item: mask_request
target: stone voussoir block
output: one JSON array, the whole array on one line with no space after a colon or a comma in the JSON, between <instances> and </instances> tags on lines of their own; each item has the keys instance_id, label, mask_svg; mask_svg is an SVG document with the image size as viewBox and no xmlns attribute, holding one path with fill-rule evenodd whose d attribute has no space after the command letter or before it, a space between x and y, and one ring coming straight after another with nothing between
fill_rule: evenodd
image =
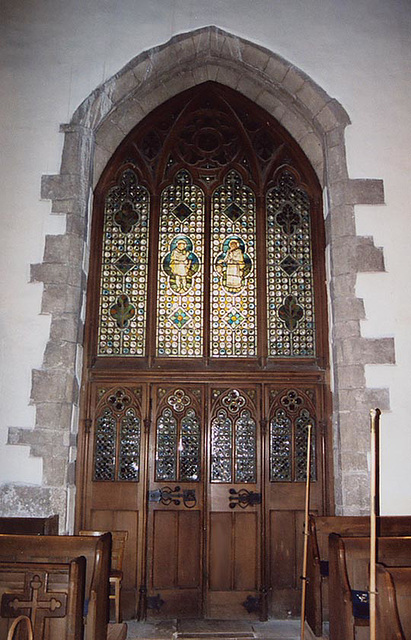
<instances>
[{"instance_id":1,"label":"stone voussoir block","mask_svg":"<svg viewBox=\"0 0 411 640\"><path fill-rule=\"evenodd\" d=\"M389 394L388 389L378 389L359 388L355 389L339 389L339 400L341 410L345 410L360 413L361 411L366 415L370 408L377 406L383 410L389 409Z\"/></svg>"},{"instance_id":2,"label":"stone voussoir block","mask_svg":"<svg viewBox=\"0 0 411 640\"><path fill-rule=\"evenodd\" d=\"M395 364L395 351L393 338L377 338L375 339L360 337L358 338L350 338L340 341L337 348L337 352L339 356L339 361L348 364Z\"/></svg>"},{"instance_id":3,"label":"stone voussoir block","mask_svg":"<svg viewBox=\"0 0 411 640\"><path fill-rule=\"evenodd\" d=\"M81 293L80 287L67 284L45 284L44 287L42 301L42 313L76 313L80 307Z\"/></svg>"},{"instance_id":4,"label":"stone voussoir block","mask_svg":"<svg viewBox=\"0 0 411 640\"><path fill-rule=\"evenodd\" d=\"M42 199L58 200L62 199L65 200L74 196L72 195L80 192L81 183L80 176L75 174L56 174L52 175L43 175L41 179L41 195Z\"/></svg>"},{"instance_id":5,"label":"stone voussoir block","mask_svg":"<svg viewBox=\"0 0 411 640\"><path fill-rule=\"evenodd\" d=\"M357 242L357 272L381 272L385 271L384 256L382 247L376 247L371 237L358 237Z\"/></svg>"},{"instance_id":6,"label":"stone voussoir block","mask_svg":"<svg viewBox=\"0 0 411 640\"><path fill-rule=\"evenodd\" d=\"M53 430L53 432L60 431L69 431L71 425L72 407L71 403L55 401L57 402L36 402L36 428Z\"/></svg>"},{"instance_id":7,"label":"stone voussoir block","mask_svg":"<svg viewBox=\"0 0 411 640\"><path fill-rule=\"evenodd\" d=\"M330 100L329 96L320 87L316 85L308 78L296 92L296 98L303 103L303 104L309 111L313 117L323 110L324 108Z\"/></svg>"},{"instance_id":8,"label":"stone voussoir block","mask_svg":"<svg viewBox=\"0 0 411 640\"><path fill-rule=\"evenodd\" d=\"M61 342L49 341L46 347L43 362L43 366L47 369L56 369L74 372L76 364L76 353L77 345L73 342Z\"/></svg>"},{"instance_id":9,"label":"stone voussoir block","mask_svg":"<svg viewBox=\"0 0 411 640\"><path fill-rule=\"evenodd\" d=\"M365 318L364 300L353 297L343 297L341 296L333 300L333 312L340 322L344 322L348 320L361 320Z\"/></svg>"},{"instance_id":10,"label":"stone voussoir block","mask_svg":"<svg viewBox=\"0 0 411 640\"><path fill-rule=\"evenodd\" d=\"M73 398L73 389L74 383L73 374L66 370L38 370L34 369L32 372L32 381L31 398L34 403L38 400L42 403L47 401L53 403L64 402L72 402Z\"/></svg>"}]
</instances>

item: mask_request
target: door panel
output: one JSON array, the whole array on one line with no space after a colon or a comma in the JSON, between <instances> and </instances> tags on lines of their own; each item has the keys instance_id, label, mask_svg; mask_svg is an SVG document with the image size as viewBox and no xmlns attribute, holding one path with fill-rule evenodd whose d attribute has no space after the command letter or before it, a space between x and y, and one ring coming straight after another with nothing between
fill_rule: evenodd
<instances>
[{"instance_id":1,"label":"door panel","mask_svg":"<svg viewBox=\"0 0 411 640\"><path fill-rule=\"evenodd\" d=\"M203 473L204 403L203 386L186 387L180 386L154 385L152 389L153 411L149 465L148 538L148 593L147 604L149 617L197 617L202 615L203 589L202 579L203 549Z\"/></svg>"},{"instance_id":2,"label":"door panel","mask_svg":"<svg viewBox=\"0 0 411 640\"><path fill-rule=\"evenodd\" d=\"M137 608L138 592L141 584L144 555L141 541L144 536L144 451L146 444L143 420L147 398L144 385L131 386L120 384L113 386L111 382L92 383L90 391L90 405L92 409L86 444L87 461L86 470L87 477L83 518L79 529L103 530L128 530L128 539L126 543L122 587L122 605L123 617L134 617Z\"/></svg>"},{"instance_id":3,"label":"door panel","mask_svg":"<svg viewBox=\"0 0 411 640\"><path fill-rule=\"evenodd\" d=\"M319 425L323 415L322 386L295 380L293 385L219 383L148 385L92 385L93 413L87 443L87 487L82 528L114 530L125 529L129 534L125 555L122 603L124 615L132 618L138 612L151 618L202 617L234 619L298 615L301 598L301 582L305 489L306 432L308 422L313 424L310 512L323 513L323 471ZM151 429L143 428L143 417L151 415Z\"/></svg>"},{"instance_id":4,"label":"door panel","mask_svg":"<svg viewBox=\"0 0 411 640\"><path fill-rule=\"evenodd\" d=\"M209 388L209 401L210 411L208 440L209 445L208 458L209 463L207 496L209 513L208 520L209 539L208 564L207 615L212 618L244 618L257 617L259 613L261 577L261 468L259 414L260 397L259 386L251 386L245 388L240 386L213 386ZM254 603L250 610L250 600Z\"/></svg>"},{"instance_id":5,"label":"door panel","mask_svg":"<svg viewBox=\"0 0 411 640\"><path fill-rule=\"evenodd\" d=\"M266 438L266 465L265 508L267 528L266 581L269 595L268 614L275 617L299 616L301 598L301 582L306 482L307 424L312 423L310 502L310 512L321 512L323 508L323 468L321 450L320 424L323 417L323 385L303 385L296 381L293 386L266 386L266 408L268 419Z\"/></svg>"}]
</instances>

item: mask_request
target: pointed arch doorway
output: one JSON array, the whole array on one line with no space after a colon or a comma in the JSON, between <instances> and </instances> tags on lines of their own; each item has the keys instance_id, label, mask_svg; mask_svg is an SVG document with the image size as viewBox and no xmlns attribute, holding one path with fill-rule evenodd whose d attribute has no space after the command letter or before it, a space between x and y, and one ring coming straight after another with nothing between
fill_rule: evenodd
<instances>
[{"instance_id":1,"label":"pointed arch doorway","mask_svg":"<svg viewBox=\"0 0 411 640\"><path fill-rule=\"evenodd\" d=\"M232 618L296 615L298 611L304 499L307 424L314 424L311 509L321 514L327 510L326 466L328 443L328 365L321 191L314 172L298 145L270 115L236 92L211 81L180 94L159 107L129 134L111 158L96 188L86 328L86 354L82 402L86 427L81 446L83 461L80 529L126 529L129 533L123 588L123 609L127 616Z\"/></svg>"}]
</instances>

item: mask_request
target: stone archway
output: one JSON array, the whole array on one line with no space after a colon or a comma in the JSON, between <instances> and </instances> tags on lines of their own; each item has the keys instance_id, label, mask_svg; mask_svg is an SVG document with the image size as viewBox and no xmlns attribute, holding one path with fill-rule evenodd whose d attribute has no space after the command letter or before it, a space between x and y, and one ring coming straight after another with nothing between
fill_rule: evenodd
<instances>
[{"instance_id":1,"label":"stone archway","mask_svg":"<svg viewBox=\"0 0 411 640\"><path fill-rule=\"evenodd\" d=\"M142 53L92 93L78 108L70 123L60 128L65 137L60 174L43 176L41 197L52 200L52 212L67 216L66 234L58 236L47 236L43 262L32 266L32 281L44 282L42 312L51 314L50 338L45 351L42 369L32 372L32 400L36 407L36 425L34 431L10 429L9 443L31 445L33 453L44 457L43 487L30 489L14 487L14 507L32 502L38 505L38 511L66 513L66 530L72 530L74 513L76 440L79 390L81 380L83 315L88 253L88 220L92 191L104 167L121 140L152 109L179 92L208 80L213 80L235 89L267 110L290 132L309 158L323 187L326 210L327 256L329 273L330 329L333 384L333 422L335 461L335 513L359 514L368 512L368 409L378 403L383 410L388 408L388 390L366 388L365 364L394 363L393 339L369 339L361 337L360 322L365 316L363 302L355 296L356 277L359 272L384 270L382 250L375 247L371 238L356 236L353 207L357 204L382 204L384 200L382 180L349 179L346 161L344 131L350 120L344 109L299 69L270 51L215 27L207 27L176 36L167 43Z\"/></svg>"}]
</instances>

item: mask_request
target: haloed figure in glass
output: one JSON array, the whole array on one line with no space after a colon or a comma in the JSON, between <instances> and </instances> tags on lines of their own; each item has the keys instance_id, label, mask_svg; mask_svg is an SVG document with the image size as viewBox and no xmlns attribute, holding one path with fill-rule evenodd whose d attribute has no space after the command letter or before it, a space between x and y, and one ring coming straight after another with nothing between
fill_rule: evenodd
<instances>
[{"instance_id":1,"label":"haloed figure in glass","mask_svg":"<svg viewBox=\"0 0 411 640\"><path fill-rule=\"evenodd\" d=\"M163 266L165 271L169 277L169 283L171 288L175 293L184 294L191 288L193 277L197 272L199 268L199 262L197 256L193 253L191 240L186 236L179 236L170 243L170 252L164 257Z\"/></svg>"},{"instance_id":2,"label":"haloed figure in glass","mask_svg":"<svg viewBox=\"0 0 411 640\"><path fill-rule=\"evenodd\" d=\"M231 293L238 293L244 286L246 277L251 269L251 261L249 257L245 252L244 242L239 237L233 237L226 239L223 245L223 251L217 258L215 266L216 270L221 277L224 288Z\"/></svg>"}]
</instances>

